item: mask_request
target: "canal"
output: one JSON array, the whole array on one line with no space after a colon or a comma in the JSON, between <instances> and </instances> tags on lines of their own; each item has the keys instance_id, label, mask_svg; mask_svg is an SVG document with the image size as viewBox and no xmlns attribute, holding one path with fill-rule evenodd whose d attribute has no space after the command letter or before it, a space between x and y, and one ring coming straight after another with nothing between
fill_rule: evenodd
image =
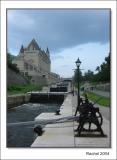
<instances>
[{"instance_id":1,"label":"canal","mask_svg":"<svg viewBox=\"0 0 117 160\"><path fill-rule=\"evenodd\" d=\"M60 108L61 104L59 103L27 103L29 104L24 104L22 105L8 110L7 115L7 123L23 122L28 121L33 121L35 117L42 113L47 112L56 112L57 109ZM13 126L7 127L7 147L30 147L31 143L32 144L36 137L35 136L33 129L34 126L33 125L31 126Z\"/></svg>"}]
</instances>

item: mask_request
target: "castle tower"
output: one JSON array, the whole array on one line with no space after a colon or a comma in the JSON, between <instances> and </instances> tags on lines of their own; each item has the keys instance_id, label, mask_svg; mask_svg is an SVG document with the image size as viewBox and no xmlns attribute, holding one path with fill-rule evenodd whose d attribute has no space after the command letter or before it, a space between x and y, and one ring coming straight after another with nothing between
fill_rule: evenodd
<instances>
[{"instance_id":1,"label":"castle tower","mask_svg":"<svg viewBox=\"0 0 117 160\"><path fill-rule=\"evenodd\" d=\"M48 48L47 46L46 53L50 58L50 53Z\"/></svg>"},{"instance_id":2,"label":"castle tower","mask_svg":"<svg viewBox=\"0 0 117 160\"><path fill-rule=\"evenodd\" d=\"M20 53L24 53L24 49L23 44L20 49Z\"/></svg>"}]
</instances>

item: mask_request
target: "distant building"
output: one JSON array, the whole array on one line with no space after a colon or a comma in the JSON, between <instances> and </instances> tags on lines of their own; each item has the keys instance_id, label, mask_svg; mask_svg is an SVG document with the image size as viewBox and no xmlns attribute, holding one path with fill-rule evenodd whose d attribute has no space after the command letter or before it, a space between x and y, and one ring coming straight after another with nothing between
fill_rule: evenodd
<instances>
[{"instance_id":1,"label":"distant building","mask_svg":"<svg viewBox=\"0 0 117 160\"><path fill-rule=\"evenodd\" d=\"M58 74L54 73L51 72L51 63L49 50L47 47L46 51L42 50L39 46L35 40L36 39L33 39L26 48L22 45L18 56L13 60L13 63L17 64L17 66L22 74L29 77L32 83L36 84L40 83L41 84L51 84L59 81L60 77Z\"/></svg>"}]
</instances>

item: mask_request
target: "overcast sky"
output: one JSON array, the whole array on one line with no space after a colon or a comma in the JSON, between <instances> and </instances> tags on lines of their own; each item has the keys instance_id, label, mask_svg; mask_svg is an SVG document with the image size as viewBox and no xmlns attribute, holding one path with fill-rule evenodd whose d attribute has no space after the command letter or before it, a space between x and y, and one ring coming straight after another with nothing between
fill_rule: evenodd
<instances>
[{"instance_id":1,"label":"overcast sky","mask_svg":"<svg viewBox=\"0 0 117 160\"><path fill-rule=\"evenodd\" d=\"M8 38L7 47L9 52L15 55L17 55L22 44L26 47L33 38L37 41L40 47L45 50L48 45L50 51L51 61L51 68L52 72L55 72L59 74L64 77L70 77L74 74L72 69L76 68L75 63L78 57L79 57L82 62L81 67L83 69L83 73L89 69L95 71L96 66L100 65L104 60L105 56L108 56L110 49L110 10L94 10L90 9L86 10L57 10L53 10L8 10L7 15L7 34Z\"/></svg>"}]
</instances>

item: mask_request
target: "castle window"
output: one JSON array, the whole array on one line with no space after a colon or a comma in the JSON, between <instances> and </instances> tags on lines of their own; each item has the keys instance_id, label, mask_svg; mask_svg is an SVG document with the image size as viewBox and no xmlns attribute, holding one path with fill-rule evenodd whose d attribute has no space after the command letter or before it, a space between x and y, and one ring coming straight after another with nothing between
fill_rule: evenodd
<instances>
[{"instance_id":1,"label":"castle window","mask_svg":"<svg viewBox=\"0 0 117 160\"><path fill-rule=\"evenodd\" d=\"M36 67L34 67L34 70L37 71Z\"/></svg>"},{"instance_id":2,"label":"castle window","mask_svg":"<svg viewBox=\"0 0 117 160\"><path fill-rule=\"evenodd\" d=\"M19 72L22 73L20 74L24 76L24 72L23 71Z\"/></svg>"},{"instance_id":3,"label":"castle window","mask_svg":"<svg viewBox=\"0 0 117 160\"><path fill-rule=\"evenodd\" d=\"M31 52L34 48L33 45L30 45L29 49Z\"/></svg>"},{"instance_id":4,"label":"castle window","mask_svg":"<svg viewBox=\"0 0 117 160\"><path fill-rule=\"evenodd\" d=\"M33 66L31 64L30 66L30 70L32 71L33 70Z\"/></svg>"},{"instance_id":5,"label":"castle window","mask_svg":"<svg viewBox=\"0 0 117 160\"><path fill-rule=\"evenodd\" d=\"M24 69L28 70L28 63L24 63Z\"/></svg>"},{"instance_id":6,"label":"castle window","mask_svg":"<svg viewBox=\"0 0 117 160\"><path fill-rule=\"evenodd\" d=\"M25 76L28 76L28 72L25 72Z\"/></svg>"},{"instance_id":7,"label":"castle window","mask_svg":"<svg viewBox=\"0 0 117 160\"><path fill-rule=\"evenodd\" d=\"M34 83L36 81L32 79L32 83Z\"/></svg>"},{"instance_id":8,"label":"castle window","mask_svg":"<svg viewBox=\"0 0 117 160\"><path fill-rule=\"evenodd\" d=\"M47 75L42 75L43 78L47 77L45 76Z\"/></svg>"}]
</instances>

